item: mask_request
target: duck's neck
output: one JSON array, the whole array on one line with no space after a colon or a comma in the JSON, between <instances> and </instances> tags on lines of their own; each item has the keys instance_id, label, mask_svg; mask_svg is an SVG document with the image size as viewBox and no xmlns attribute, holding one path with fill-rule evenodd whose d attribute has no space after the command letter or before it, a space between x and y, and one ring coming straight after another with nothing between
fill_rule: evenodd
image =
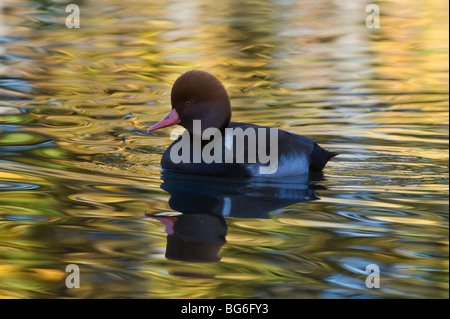
<instances>
[{"instance_id":1,"label":"duck's neck","mask_svg":"<svg viewBox=\"0 0 450 319\"><path fill-rule=\"evenodd\" d=\"M228 128L230 121L230 119L227 119L224 123L218 130L219 130L222 137L222 141L225 137L225 129ZM195 135L198 136L200 141L201 141L202 148L212 140L214 139L214 136L212 136L208 139L204 139L203 133L202 132L201 136ZM193 132L189 131L189 137L191 144L192 144L194 140L194 136Z\"/></svg>"},{"instance_id":2,"label":"duck's neck","mask_svg":"<svg viewBox=\"0 0 450 319\"><path fill-rule=\"evenodd\" d=\"M222 126L218 129L221 131L222 135L224 134L226 128L228 128L230 121L231 117L228 117L224 122Z\"/></svg>"}]
</instances>

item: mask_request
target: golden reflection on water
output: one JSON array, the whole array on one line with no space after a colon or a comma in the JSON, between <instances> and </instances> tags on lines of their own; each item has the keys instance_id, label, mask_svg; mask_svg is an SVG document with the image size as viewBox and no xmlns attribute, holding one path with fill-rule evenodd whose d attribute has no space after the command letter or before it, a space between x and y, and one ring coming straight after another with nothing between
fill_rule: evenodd
<instances>
[{"instance_id":1,"label":"golden reflection on water","mask_svg":"<svg viewBox=\"0 0 450 319\"><path fill-rule=\"evenodd\" d=\"M181 1L81 1L81 29L65 28L65 5L55 2L13 0L0 6L0 296L7 298L120 298L298 298L391 297L448 298L448 2L444 1L387 1L381 3L381 29L367 29L365 2L319 0L310 2L257 0L210 2L198 0ZM162 223L143 215L177 217L181 214L170 205L171 195L161 188L160 156L171 142L169 128L147 137L144 130L170 110L170 89L174 80L188 69L206 69L224 82L233 104L233 120L277 127L317 139L322 145L342 154L327 165L324 179L316 182L318 198L279 207L263 218L226 217L226 240L218 254L220 262L210 263L183 262L166 258L168 235ZM82 287L77 290L64 287L66 264L78 263L83 271ZM366 264L380 264L383 277L381 289L374 291L364 286ZM196 208L207 214L206 202Z\"/></svg>"}]
</instances>

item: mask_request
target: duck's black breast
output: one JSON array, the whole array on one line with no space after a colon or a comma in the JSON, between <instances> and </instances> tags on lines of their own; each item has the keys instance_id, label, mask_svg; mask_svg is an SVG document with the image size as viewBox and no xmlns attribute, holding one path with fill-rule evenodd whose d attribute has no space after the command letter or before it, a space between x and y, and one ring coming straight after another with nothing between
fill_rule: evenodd
<instances>
[{"instance_id":1,"label":"duck's black breast","mask_svg":"<svg viewBox=\"0 0 450 319\"><path fill-rule=\"evenodd\" d=\"M184 162L174 163L171 158L170 153L174 145L179 142L181 138L179 138L170 145L164 153L161 160L161 168L166 171L170 171L181 172L187 174L210 176L220 176L227 177L225 176L244 177L250 177L252 176L249 170L245 167L245 163L224 163L223 161L220 163L213 162L211 163L206 163L202 158L200 163L193 163L192 152L191 155L191 159L189 163Z\"/></svg>"}]
</instances>

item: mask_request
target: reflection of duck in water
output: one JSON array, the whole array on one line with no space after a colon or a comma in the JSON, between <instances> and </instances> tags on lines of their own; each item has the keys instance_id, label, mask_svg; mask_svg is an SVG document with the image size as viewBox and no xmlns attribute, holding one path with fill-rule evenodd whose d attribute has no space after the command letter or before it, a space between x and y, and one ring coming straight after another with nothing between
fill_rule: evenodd
<instances>
[{"instance_id":1,"label":"reflection of duck in water","mask_svg":"<svg viewBox=\"0 0 450 319\"><path fill-rule=\"evenodd\" d=\"M281 181L264 179L248 178L229 178L207 177L163 172L161 188L170 193L169 207L184 214L177 216L146 216L166 224L167 244L166 257L170 259L192 262L215 262L220 260L218 254L221 248L226 242L227 226L224 217L247 218L270 218L269 213L277 209L293 204L318 199L307 183L307 175L304 179L304 183L299 183L297 176L290 183L287 178Z\"/></svg>"}]
</instances>

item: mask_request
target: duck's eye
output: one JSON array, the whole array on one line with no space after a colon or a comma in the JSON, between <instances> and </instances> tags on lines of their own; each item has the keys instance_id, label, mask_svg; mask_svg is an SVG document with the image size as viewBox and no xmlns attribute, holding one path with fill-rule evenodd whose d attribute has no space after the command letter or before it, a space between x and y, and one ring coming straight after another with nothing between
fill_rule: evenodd
<instances>
[{"instance_id":1,"label":"duck's eye","mask_svg":"<svg viewBox=\"0 0 450 319\"><path fill-rule=\"evenodd\" d=\"M191 106L192 103L189 101L187 101L183 104L187 107Z\"/></svg>"}]
</instances>

